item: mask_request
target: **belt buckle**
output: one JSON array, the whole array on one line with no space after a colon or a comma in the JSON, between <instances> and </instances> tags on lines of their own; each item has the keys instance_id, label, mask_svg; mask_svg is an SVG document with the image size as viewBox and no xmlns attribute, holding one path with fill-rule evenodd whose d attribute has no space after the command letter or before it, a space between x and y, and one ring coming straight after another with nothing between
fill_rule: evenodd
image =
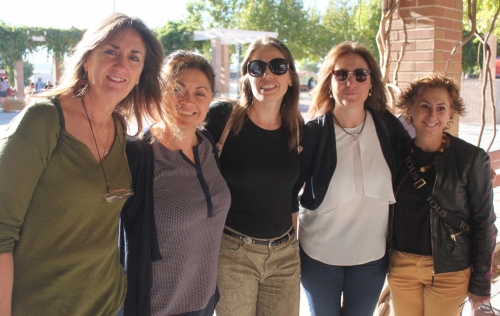
<instances>
[{"instance_id":1,"label":"belt buckle","mask_svg":"<svg viewBox=\"0 0 500 316\"><path fill-rule=\"evenodd\" d=\"M252 244L253 242L252 238L251 238L247 236L246 235L243 239L243 241L247 244Z\"/></svg>"},{"instance_id":2,"label":"belt buckle","mask_svg":"<svg viewBox=\"0 0 500 316\"><path fill-rule=\"evenodd\" d=\"M414 187L417 189L419 189L425 185L426 183L426 181L422 178L419 179L419 180L414 183Z\"/></svg>"}]
</instances>

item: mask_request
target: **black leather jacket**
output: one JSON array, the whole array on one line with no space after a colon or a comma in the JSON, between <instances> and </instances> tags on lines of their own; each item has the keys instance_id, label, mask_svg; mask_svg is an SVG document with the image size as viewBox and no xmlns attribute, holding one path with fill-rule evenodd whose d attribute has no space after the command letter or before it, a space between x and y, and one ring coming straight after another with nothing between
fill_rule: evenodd
<instances>
[{"instance_id":1,"label":"black leather jacket","mask_svg":"<svg viewBox=\"0 0 500 316\"><path fill-rule=\"evenodd\" d=\"M490 165L489 158L485 151L460 139L447 134L450 140L449 147L435 158L436 177L432 194L433 198L445 209L468 221L471 226L470 234L451 227L441 219L437 213L432 210L430 218L432 255L434 262L434 270L435 274L464 270L472 265L472 271L468 289L470 293L480 296L489 296L490 292L492 272L491 267L497 232L494 222L496 218L493 208L493 194L490 176ZM406 150L399 150L394 154L398 165L395 184L395 194L397 200L397 193L403 181L409 176L408 169L403 164ZM394 207L391 207L390 216L390 239L392 235ZM451 238L454 233L456 241ZM397 203L404 203L404 201L397 201Z\"/></svg>"},{"instance_id":2,"label":"black leather jacket","mask_svg":"<svg viewBox=\"0 0 500 316\"><path fill-rule=\"evenodd\" d=\"M303 149L299 156L301 165L301 169L299 178L294 187L293 194L293 203L292 207L295 211L299 211L299 190L304 186L303 194L300 198L300 204L304 207L310 210L316 210L322 202L325 196L332 177L336 168L337 162L336 138L332 112L329 112L324 115L316 118L310 121L305 125L303 136L301 142ZM400 121L389 111L379 112L366 108L370 112L372 116L382 152L394 179L396 165L394 160L393 151L398 145L411 139L408 133L404 128Z\"/></svg>"}]
</instances>

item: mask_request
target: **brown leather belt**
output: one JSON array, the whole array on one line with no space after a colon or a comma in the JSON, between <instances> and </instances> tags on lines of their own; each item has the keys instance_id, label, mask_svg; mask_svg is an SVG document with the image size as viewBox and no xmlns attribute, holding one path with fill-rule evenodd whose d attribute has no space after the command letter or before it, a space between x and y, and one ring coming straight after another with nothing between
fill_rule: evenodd
<instances>
[{"instance_id":1,"label":"brown leather belt","mask_svg":"<svg viewBox=\"0 0 500 316\"><path fill-rule=\"evenodd\" d=\"M238 239L241 240L247 244L256 244L270 246L277 246L281 244L285 243L292 238L293 238L295 232L294 228L290 228L292 229L284 236L278 239L260 240L262 239L254 239L250 237L236 233L232 231L225 228L223 231L226 234L230 236Z\"/></svg>"}]
</instances>

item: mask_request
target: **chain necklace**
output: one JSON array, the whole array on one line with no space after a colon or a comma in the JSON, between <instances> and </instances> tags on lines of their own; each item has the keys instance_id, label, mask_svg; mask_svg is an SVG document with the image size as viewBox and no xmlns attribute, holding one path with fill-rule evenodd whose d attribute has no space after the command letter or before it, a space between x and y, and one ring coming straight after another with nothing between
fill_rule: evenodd
<instances>
[{"instance_id":1,"label":"chain necklace","mask_svg":"<svg viewBox=\"0 0 500 316\"><path fill-rule=\"evenodd\" d=\"M345 130L340 123L333 113L334 112L332 112L334 120L341 129L347 134L353 137L353 138L357 138L360 135L364 128L366 120L367 115L365 110L365 114L363 122L361 128L359 132L356 132L350 133Z\"/></svg>"},{"instance_id":2,"label":"chain necklace","mask_svg":"<svg viewBox=\"0 0 500 316\"><path fill-rule=\"evenodd\" d=\"M435 163L435 159L420 167L419 170L422 173L424 173L430 169ZM441 144L438 150L439 153L443 153L444 152L444 148L447 142L447 137L445 133L443 133ZM411 155L413 155L414 151L414 150L412 147L410 150ZM415 143L414 146L416 146Z\"/></svg>"},{"instance_id":3,"label":"chain necklace","mask_svg":"<svg viewBox=\"0 0 500 316\"><path fill-rule=\"evenodd\" d=\"M104 148L103 158L107 156L109 153L109 147L105 146L105 142L104 144L101 134L101 133L94 120L90 118L84 102L83 98L81 98L82 105L88 120L91 130L99 157L101 161L101 159L100 152L97 144L96 139L91 121L94 122L94 125L97 131L101 144ZM110 132L108 128L108 134L106 138L106 141L109 137Z\"/></svg>"}]
</instances>

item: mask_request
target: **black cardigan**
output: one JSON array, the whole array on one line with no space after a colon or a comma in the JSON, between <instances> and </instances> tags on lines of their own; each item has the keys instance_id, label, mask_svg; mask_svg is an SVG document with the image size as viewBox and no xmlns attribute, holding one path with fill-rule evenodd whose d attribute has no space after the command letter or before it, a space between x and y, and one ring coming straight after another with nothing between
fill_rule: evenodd
<instances>
[{"instance_id":1,"label":"black cardigan","mask_svg":"<svg viewBox=\"0 0 500 316\"><path fill-rule=\"evenodd\" d=\"M303 149L300 155L301 169L300 176L294 187L293 196L293 206L296 212L299 208L299 198L298 193L305 183L303 194L300 198L300 204L304 207L310 210L315 210L322 203L335 170L337 162L336 140L333 116L331 111L324 115L310 121L305 125L304 132L301 142ZM398 144L411 140L410 136L401 123L393 114L388 111L381 112L368 109L372 116L377 134L384 157L391 171L393 180L394 179L396 164L394 159L393 150L397 148Z\"/></svg>"},{"instance_id":2,"label":"black cardigan","mask_svg":"<svg viewBox=\"0 0 500 316\"><path fill-rule=\"evenodd\" d=\"M152 262L162 259L159 249L154 214L153 184L154 170L154 157L151 142L151 135L148 131L142 139L134 138L127 140L126 150L132 179L132 186L135 194L126 201L121 213L120 230L120 259L127 275L127 292L124 307L124 315L150 316L151 310L150 302L151 298L152 277ZM212 144L213 151L218 167L219 161L213 138L207 130L203 129L202 133ZM128 253L139 254L130 257Z\"/></svg>"}]
</instances>

